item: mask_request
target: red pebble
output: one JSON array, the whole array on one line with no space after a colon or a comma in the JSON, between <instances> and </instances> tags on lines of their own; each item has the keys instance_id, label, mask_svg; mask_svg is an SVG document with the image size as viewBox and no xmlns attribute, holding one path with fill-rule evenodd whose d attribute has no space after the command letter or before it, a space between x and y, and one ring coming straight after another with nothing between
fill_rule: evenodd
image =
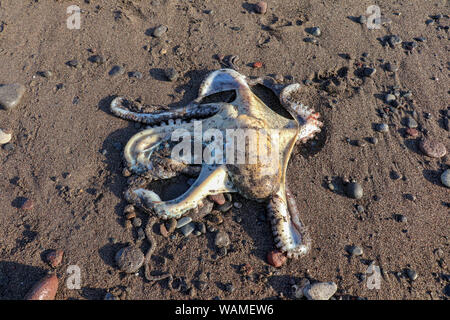
<instances>
[{"instance_id":1,"label":"red pebble","mask_svg":"<svg viewBox=\"0 0 450 320\"><path fill-rule=\"evenodd\" d=\"M34 285L24 298L26 300L54 300L57 292L58 286L58 279L56 274L51 274L46 276Z\"/></svg>"},{"instance_id":2,"label":"red pebble","mask_svg":"<svg viewBox=\"0 0 450 320\"><path fill-rule=\"evenodd\" d=\"M48 263L49 263L51 267L55 268L59 266L61 263L63 259L64 251L60 250L52 250L47 254L46 259Z\"/></svg>"},{"instance_id":3,"label":"red pebble","mask_svg":"<svg viewBox=\"0 0 450 320\"><path fill-rule=\"evenodd\" d=\"M263 65L263 63L259 61L253 63L253 68L261 68Z\"/></svg>"},{"instance_id":4,"label":"red pebble","mask_svg":"<svg viewBox=\"0 0 450 320\"><path fill-rule=\"evenodd\" d=\"M266 2L262 1L261 1L256 4L256 12L260 14L265 14L267 12L267 8L268 6Z\"/></svg>"},{"instance_id":5,"label":"red pebble","mask_svg":"<svg viewBox=\"0 0 450 320\"><path fill-rule=\"evenodd\" d=\"M406 133L409 137L410 136L414 138L418 136L419 135L419 131L416 129L412 128L408 128L406 129Z\"/></svg>"},{"instance_id":6,"label":"red pebble","mask_svg":"<svg viewBox=\"0 0 450 320\"><path fill-rule=\"evenodd\" d=\"M225 198L223 194L217 194L215 195L211 195L210 194L209 199L218 205L222 205L226 202Z\"/></svg>"},{"instance_id":7,"label":"red pebble","mask_svg":"<svg viewBox=\"0 0 450 320\"><path fill-rule=\"evenodd\" d=\"M26 199L22 205L21 204L21 209L24 210L29 210L33 209L34 205L33 201L31 199L27 199L27 201Z\"/></svg>"},{"instance_id":8,"label":"red pebble","mask_svg":"<svg viewBox=\"0 0 450 320\"><path fill-rule=\"evenodd\" d=\"M267 258L269 264L277 268L278 268L285 264L287 260L287 259L286 255L282 252L277 250L275 250L268 253Z\"/></svg>"}]
</instances>

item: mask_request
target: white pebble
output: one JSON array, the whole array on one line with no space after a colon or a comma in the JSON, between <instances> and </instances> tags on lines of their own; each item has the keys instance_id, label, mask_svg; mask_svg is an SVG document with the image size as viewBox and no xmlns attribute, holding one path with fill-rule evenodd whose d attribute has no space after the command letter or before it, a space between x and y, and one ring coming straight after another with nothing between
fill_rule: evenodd
<instances>
[{"instance_id":1,"label":"white pebble","mask_svg":"<svg viewBox=\"0 0 450 320\"><path fill-rule=\"evenodd\" d=\"M0 145L9 143L10 142L12 138L12 134L8 132L1 129L0 130Z\"/></svg>"}]
</instances>

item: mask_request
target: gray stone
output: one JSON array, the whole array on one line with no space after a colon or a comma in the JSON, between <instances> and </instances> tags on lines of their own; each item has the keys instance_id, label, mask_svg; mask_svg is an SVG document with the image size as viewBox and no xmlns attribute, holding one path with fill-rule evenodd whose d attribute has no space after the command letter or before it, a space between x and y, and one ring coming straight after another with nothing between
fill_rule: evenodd
<instances>
[{"instance_id":1,"label":"gray stone","mask_svg":"<svg viewBox=\"0 0 450 320\"><path fill-rule=\"evenodd\" d=\"M389 130L389 126L387 124L383 123L379 124L377 124L375 128L377 130L375 131L382 132L388 132Z\"/></svg>"},{"instance_id":2,"label":"gray stone","mask_svg":"<svg viewBox=\"0 0 450 320\"><path fill-rule=\"evenodd\" d=\"M168 30L167 26L163 25L162 25L158 27L154 30L153 35L154 37L159 38L165 34Z\"/></svg>"},{"instance_id":3,"label":"gray stone","mask_svg":"<svg viewBox=\"0 0 450 320\"><path fill-rule=\"evenodd\" d=\"M304 289L304 294L308 300L328 300L336 293L337 289L337 285L333 282L322 282L318 283L315 283L311 285L306 286Z\"/></svg>"},{"instance_id":4,"label":"gray stone","mask_svg":"<svg viewBox=\"0 0 450 320\"><path fill-rule=\"evenodd\" d=\"M138 271L143 264L145 259L144 255L140 249L136 247L132 246L128 246L119 250L116 254L115 259L117 265L121 271L128 273L134 273Z\"/></svg>"},{"instance_id":5,"label":"gray stone","mask_svg":"<svg viewBox=\"0 0 450 320\"><path fill-rule=\"evenodd\" d=\"M407 117L404 121L405 125L409 128L417 128L418 126L418 125L414 118L410 117Z\"/></svg>"},{"instance_id":6,"label":"gray stone","mask_svg":"<svg viewBox=\"0 0 450 320\"><path fill-rule=\"evenodd\" d=\"M408 277L411 281L415 281L417 279L418 275L416 271L411 269L407 269L406 272Z\"/></svg>"},{"instance_id":7,"label":"gray stone","mask_svg":"<svg viewBox=\"0 0 450 320\"><path fill-rule=\"evenodd\" d=\"M195 225L193 223L189 223L180 228L181 233L186 237L190 235L195 229Z\"/></svg>"},{"instance_id":8,"label":"gray stone","mask_svg":"<svg viewBox=\"0 0 450 320\"><path fill-rule=\"evenodd\" d=\"M386 94L385 98L385 102L387 103L391 103L396 100L396 96L393 94Z\"/></svg>"},{"instance_id":9,"label":"gray stone","mask_svg":"<svg viewBox=\"0 0 450 320\"><path fill-rule=\"evenodd\" d=\"M184 217L180 219L177 222L176 228L178 229L181 228L191 222L193 220L189 217Z\"/></svg>"},{"instance_id":10,"label":"gray stone","mask_svg":"<svg viewBox=\"0 0 450 320\"><path fill-rule=\"evenodd\" d=\"M227 233L223 231L220 231L216 234L214 242L215 246L219 248L223 247L227 247L230 243L230 239Z\"/></svg>"},{"instance_id":11,"label":"gray stone","mask_svg":"<svg viewBox=\"0 0 450 320\"><path fill-rule=\"evenodd\" d=\"M364 76L369 77L373 76L376 72L376 69L375 68L367 67L363 69Z\"/></svg>"},{"instance_id":12,"label":"gray stone","mask_svg":"<svg viewBox=\"0 0 450 320\"><path fill-rule=\"evenodd\" d=\"M112 76L118 75L122 75L125 73L125 69L122 66L116 65L114 66L113 66L109 72L109 75Z\"/></svg>"},{"instance_id":13,"label":"gray stone","mask_svg":"<svg viewBox=\"0 0 450 320\"><path fill-rule=\"evenodd\" d=\"M441 180L442 184L449 188L450 188L450 169L446 169L448 170L445 170L442 174L440 178L441 178Z\"/></svg>"},{"instance_id":14,"label":"gray stone","mask_svg":"<svg viewBox=\"0 0 450 320\"><path fill-rule=\"evenodd\" d=\"M362 187L359 183L355 182L354 182L347 184L346 192L349 197L356 199L361 199L363 196L363 191Z\"/></svg>"},{"instance_id":15,"label":"gray stone","mask_svg":"<svg viewBox=\"0 0 450 320\"><path fill-rule=\"evenodd\" d=\"M7 110L10 110L16 107L20 102L25 92L25 88L23 85L15 83L16 84L11 84L1 85L0 88L0 106Z\"/></svg>"},{"instance_id":16,"label":"gray stone","mask_svg":"<svg viewBox=\"0 0 450 320\"><path fill-rule=\"evenodd\" d=\"M352 246L349 251L350 254L354 256L359 256L363 255L363 249L361 247L357 246Z\"/></svg>"}]
</instances>

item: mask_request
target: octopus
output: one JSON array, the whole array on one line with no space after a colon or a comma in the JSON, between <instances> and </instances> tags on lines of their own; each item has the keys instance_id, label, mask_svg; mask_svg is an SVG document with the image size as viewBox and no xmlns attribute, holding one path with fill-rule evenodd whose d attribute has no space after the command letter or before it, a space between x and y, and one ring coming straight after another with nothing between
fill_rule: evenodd
<instances>
[{"instance_id":1,"label":"octopus","mask_svg":"<svg viewBox=\"0 0 450 320\"><path fill-rule=\"evenodd\" d=\"M123 97L116 97L111 103L111 112L118 117L148 125L145 129L132 136L124 148L125 175L129 177L129 186L124 195L128 202L154 217L161 219L180 218L200 206L206 197L223 193L238 193L245 198L266 203L276 247L290 258L296 258L309 252L311 242L306 228L301 221L296 202L286 183L286 172L289 160L295 146L312 138L320 131L322 124L319 120L319 114L312 109L298 102L294 97L300 89L300 84L281 85L264 78L250 79L232 69L220 69L210 73L201 84L197 98L183 107L173 109L150 106L151 112L142 112L142 108ZM172 200L163 201L157 193L146 188L149 182L173 178L179 175L190 175L197 178L186 192ZM250 88L259 84L271 89L277 97L282 110L267 106ZM179 148L181 138L185 148Z\"/></svg>"}]
</instances>

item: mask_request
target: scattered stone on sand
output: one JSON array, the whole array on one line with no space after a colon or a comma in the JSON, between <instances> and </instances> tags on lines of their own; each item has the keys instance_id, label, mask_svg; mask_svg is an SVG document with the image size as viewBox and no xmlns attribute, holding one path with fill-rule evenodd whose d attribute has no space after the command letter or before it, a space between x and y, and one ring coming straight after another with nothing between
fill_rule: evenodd
<instances>
[{"instance_id":1,"label":"scattered stone on sand","mask_svg":"<svg viewBox=\"0 0 450 320\"><path fill-rule=\"evenodd\" d=\"M318 282L320 283L315 283L311 285L306 286L304 289L304 294L308 300L328 300L336 293L337 289L337 285L333 282Z\"/></svg>"},{"instance_id":2,"label":"scattered stone on sand","mask_svg":"<svg viewBox=\"0 0 450 320\"><path fill-rule=\"evenodd\" d=\"M75 59L73 60L68 61L67 60L66 65L73 68L78 68L79 66L79 61Z\"/></svg>"},{"instance_id":3,"label":"scattered stone on sand","mask_svg":"<svg viewBox=\"0 0 450 320\"><path fill-rule=\"evenodd\" d=\"M406 134L411 137L414 138L418 137L419 135L419 131L417 129L413 128L407 128L406 130Z\"/></svg>"},{"instance_id":4,"label":"scattered stone on sand","mask_svg":"<svg viewBox=\"0 0 450 320\"><path fill-rule=\"evenodd\" d=\"M363 255L363 249L361 247L357 246L351 246L350 248L349 246L348 252L353 256L359 256Z\"/></svg>"},{"instance_id":5,"label":"scattered stone on sand","mask_svg":"<svg viewBox=\"0 0 450 320\"><path fill-rule=\"evenodd\" d=\"M407 117L404 121L405 125L409 128L414 129L412 128L417 128L418 126L418 125L415 119L411 117Z\"/></svg>"},{"instance_id":6,"label":"scattered stone on sand","mask_svg":"<svg viewBox=\"0 0 450 320\"><path fill-rule=\"evenodd\" d=\"M34 204L33 200L29 199L27 199L22 203L21 208L23 210L32 210L34 206Z\"/></svg>"},{"instance_id":7,"label":"scattered stone on sand","mask_svg":"<svg viewBox=\"0 0 450 320\"><path fill-rule=\"evenodd\" d=\"M176 219L173 218L169 220L167 230L169 233L169 234L174 232L176 228L178 223Z\"/></svg>"},{"instance_id":8,"label":"scattered stone on sand","mask_svg":"<svg viewBox=\"0 0 450 320\"><path fill-rule=\"evenodd\" d=\"M367 17L364 15L362 15L357 18L357 22L361 24L366 24L367 22Z\"/></svg>"},{"instance_id":9,"label":"scattered stone on sand","mask_svg":"<svg viewBox=\"0 0 450 320\"><path fill-rule=\"evenodd\" d=\"M374 74L375 76L376 70L377 69L369 67L365 67L363 70L363 72L364 76L369 77L373 76Z\"/></svg>"},{"instance_id":10,"label":"scattered stone on sand","mask_svg":"<svg viewBox=\"0 0 450 320\"><path fill-rule=\"evenodd\" d=\"M222 231L218 231L216 234L214 242L215 246L219 248L224 247L228 247L230 244L230 240L229 236L226 232Z\"/></svg>"},{"instance_id":11,"label":"scattered stone on sand","mask_svg":"<svg viewBox=\"0 0 450 320\"><path fill-rule=\"evenodd\" d=\"M286 255L282 252L278 250L272 250L274 251L270 251L267 255L267 262L274 267L278 268L282 266L286 263L287 259Z\"/></svg>"},{"instance_id":12,"label":"scattered stone on sand","mask_svg":"<svg viewBox=\"0 0 450 320\"><path fill-rule=\"evenodd\" d=\"M12 134L10 130L8 130L0 129L0 145L6 144L10 142L12 138Z\"/></svg>"},{"instance_id":13,"label":"scattered stone on sand","mask_svg":"<svg viewBox=\"0 0 450 320\"><path fill-rule=\"evenodd\" d=\"M373 144L374 145L376 145L378 143L378 139L375 137L370 137L369 140L369 142Z\"/></svg>"},{"instance_id":14,"label":"scattered stone on sand","mask_svg":"<svg viewBox=\"0 0 450 320\"><path fill-rule=\"evenodd\" d=\"M394 101L396 100L396 96L394 94L390 93L388 94L386 94L385 98L385 102L389 104L390 104Z\"/></svg>"},{"instance_id":15,"label":"scattered stone on sand","mask_svg":"<svg viewBox=\"0 0 450 320\"><path fill-rule=\"evenodd\" d=\"M357 199L361 199L363 196L363 189L361 185L359 183L355 182L352 182L347 185L346 190L347 195L351 198Z\"/></svg>"},{"instance_id":16,"label":"scattered stone on sand","mask_svg":"<svg viewBox=\"0 0 450 320\"><path fill-rule=\"evenodd\" d=\"M375 127L376 131L381 132L388 132L389 130L389 126L387 124L383 123L379 123L378 125L377 123Z\"/></svg>"},{"instance_id":17,"label":"scattered stone on sand","mask_svg":"<svg viewBox=\"0 0 450 320\"><path fill-rule=\"evenodd\" d=\"M209 199L218 205L223 205L226 201L224 196L223 193L219 193L221 194L211 195L210 194Z\"/></svg>"},{"instance_id":18,"label":"scattered stone on sand","mask_svg":"<svg viewBox=\"0 0 450 320\"><path fill-rule=\"evenodd\" d=\"M164 25L162 25L158 27L154 30L153 35L154 37L159 38L163 36L168 30L168 27Z\"/></svg>"},{"instance_id":19,"label":"scattered stone on sand","mask_svg":"<svg viewBox=\"0 0 450 320\"><path fill-rule=\"evenodd\" d=\"M122 66L116 65L112 67L108 74L111 76L122 75L125 73L125 69Z\"/></svg>"},{"instance_id":20,"label":"scattered stone on sand","mask_svg":"<svg viewBox=\"0 0 450 320\"><path fill-rule=\"evenodd\" d=\"M253 63L252 66L253 68L258 69L263 67L263 63L261 61L257 61Z\"/></svg>"},{"instance_id":21,"label":"scattered stone on sand","mask_svg":"<svg viewBox=\"0 0 450 320\"><path fill-rule=\"evenodd\" d=\"M173 82L177 80L179 75L178 76L178 72L173 68L169 68L165 70L165 75L168 80Z\"/></svg>"},{"instance_id":22,"label":"scattered stone on sand","mask_svg":"<svg viewBox=\"0 0 450 320\"><path fill-rule=\"evenodd\" d=\"M104 63L104 59L103 56L99 55L94 55L90 57L89 56L88 61L90 61L92 63L99 64L99 65Z\"/></svg>"},{"instance_id":23,"label":"scattered stone on sand","mask_svg":"<svg viewBox=\"0 0 450 320\"><path fill-rule=\"evenodd\" d=\"M447 151L445 145L433 139L429 138L423 140L419 142L419 147L424 154L430 157L435 158L440 158L446 155Z\"/></svg>"},{"instance_id":24,"label":"scattered stone on sand","mask_svg":"<svg viewBox=\"0 0 450 320\"><path fill-rule=\"evenodd\" d=\"M224 203L225 204L219 206L218 208L217 206L217 210L219 210L219 211L224 213L230 210L233 206L234 205L230 202L228 202Z\"/></svg>"},{"instance_id":25,"label":"scattered stone on sand","mask_svg":"<svg viewBox=\"0 0 450 320\"><path fill-rule=\"evenodd\" d=\"M179 229L186 225L192 221L192 218L188 217L183 217L177 221L177 223L176 228Z\"/></svg>"},{"instance_id":26,"label":"scattered stone on sand","mask_svg":"<svg viewBox=\"0 0 450 320\"><path fill-rule=\"evenodd\" d=\"M10 110L16 107L20 102L25 92L25 88L23 85L15 83L16 84L12 84L0 85L0 106L7 110Z\"/></svg>"},{"instance_id":27,"label":"scattered stone on sand","mask_svg":"<svg viewBox=\"0 0 450 320\"><path fill-rule=\"evenodd\" d=\"M182 236L188 237L195 229L195 224L193 223L189 223L185 225L184 225L180 228L180 232L184 235Z\"/></svg>"},{"instance_id":28,"label":"scattered stone on sand","mask_svg":"<svg viewBox=\"0 0 450 320\"><path fill-rule=\"evenodd\" d=\"M115 256L115 260L119 268L122 272L129 273L134 273L138 271L144 262L144 255L140 249L134 246L130 246L123 248L118 251Z\"/></svg>"},{"instance_id":29,"label":"scattered stone on sand","mask_svg":"<svg viewBox=\"0 0 450 320\"><path fill-rule=\"evenodd\" d=\"M57 275L54 273L46 276L34 285L26 295L24 299L27 300L54 300L57 292L58 286L58 280Z\"/></svg>"},{"instance_id":30,"label":"scattered stone on sand","mask_svg":"<svg viewBox=\"0 0 450 320\"><path fill-rule=\"evenodd\" d=\"M407 269L406 272L406 273L408 277L411 281L415 281L418 277L418 275L416 271L411 269Z\"/></svg>"},{"instance_id":31,"label":"scattered stone on sand","mask_svg":"<svg viewBox=\"0 0 450 320\"><path fill-rule=\"evenodd\" d=\"M48 79L52 77L53 75L53 73L52 72L48 70L43 70L45 71L38 71L37 74L38 75L44 78L47 78Z\"/></svg>"},{"instance_id":32,"label":"scattered stone on sand","mask_svg":"<svg viewBox=\"0 0 450 320\"><path fill-rule=\"evenodd\" d=\"M129 78L143 79L141 78L143 78L143 74L141 72L137 71L133 71L128 73Z\"/></svg>"},{"instance_id":33,"label":"scattered stone on sand","mask_svg":"<svg viewBox=\"0 0 450 320\"><path fill-rule=\"evenodd\" d=\"M52 268L54 268L58 267L61 263L63 259L64 251L62 250L52 250L46 254L46 260Z\"/></svg>"},{"instance_id":34,"label":"scattered stone on sand","mask_svg":"<svg viewBox=\"0 0 450 320\"><path fill-rule=\"evenodd\" d=\"M399 69L398 65L394 63L388 62L385 66L387 71L392 72L397 72Z\"/></svg>"},{"instance_id":35,"label":"scattered stone on sand","mask_svg":"<svg viewBox=\"0 0 450 320\"><path fill-rule=\"evenodd\" d=\"M133 226L136 228L138 228L142 226L142 220L139 218L134 218L132 221Z\"/></svg>"},{"instance_id":36,"label":"scattered stone on sand","mask_svg":"<svg viewBox=\"0 0 450 320\"><path fill-rule=\"evenodd\" d=\"M440 178L443 185L449 188L450 188L450 169L447 169L442 173Z\"/></svg>"},{"instance_id":37,"label":"scattered stone on sand","mask_svg":"<svg viewBox=\"0 0 450 320\"><path fill-rule=\"evenodd\" d=\"M305 41L303 42L309 43L316 44L318 43L317 39L311 38L312 37L307 37L303 39ZM309 85L312 84L312 81L308 79L306 81L305 79L305 84ZM307 81L308 83L308 84L306 83Z\"/></svg>"},{"instance_id":38,"label":"scattered stone on sand","mask_svg":"<svg viewBox=\"0 0 450 320\"><path fill-rule=\"evenodd\" d=\"M402 39L397 35L392 35L388 37L387 41L388 43L392 48L402 43Z\"/></svg>"},{"instance_id":39,"label":"scattered stone on sand","mask_svg":"<svg viewBox=\"0 0 450 320\"><path fill-rule=\"evenodd\" d=\"M306 287L310 285L310 281L306 278L303 278L298 286L294 284L292 287L293 289L293 294L296 299L302 299L304 296L304 292L303 292Z\"/></svg>"},{"instance_id":40,"label":"scattered stone on sand","mask_svg":"<svg viewBox=\"0 0 450 320\"><path fill-rule=\"evenodd\" d=\"M320 37L322 33L321 34L321 29L318 27L313 27L309 29L308 32L309 33L314 36L319 37Z\"/></svg>"},{"instance_id":41,"label":"scattered stone on sand","mask_svg":"<svg viewBox=\"0 0 450 320\"><path fill-rule=\"evenodd\" d=\"M267 12L267 8L268 6L266 2L262 1L258 2L255 6L255 9L258 14L265 14Z\"/></svg>"}]
</instances>

